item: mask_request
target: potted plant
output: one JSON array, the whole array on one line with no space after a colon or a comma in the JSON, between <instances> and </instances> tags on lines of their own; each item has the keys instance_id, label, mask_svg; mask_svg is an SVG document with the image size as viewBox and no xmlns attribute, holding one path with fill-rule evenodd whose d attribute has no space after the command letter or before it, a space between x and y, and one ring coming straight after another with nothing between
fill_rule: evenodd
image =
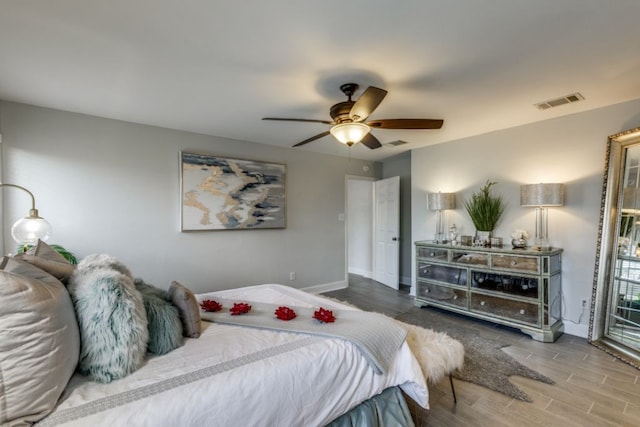
<instances>
[{"instance_id":1,"label":"potted plant","mask_svg":"<svg viewBox=\"0 0 640 427\"><path fill-rule=\"evenodd\" d=\"M491 234L497 223L503 213L505 208L505 204L501 195L492 195L491 190L496 183L488 180L484 186L480 188L480 191L472 194L471 198L464 202L467 211L476 229L476 241L480 241L484 246L490 242Z\"/></svg>"}]
</instances>

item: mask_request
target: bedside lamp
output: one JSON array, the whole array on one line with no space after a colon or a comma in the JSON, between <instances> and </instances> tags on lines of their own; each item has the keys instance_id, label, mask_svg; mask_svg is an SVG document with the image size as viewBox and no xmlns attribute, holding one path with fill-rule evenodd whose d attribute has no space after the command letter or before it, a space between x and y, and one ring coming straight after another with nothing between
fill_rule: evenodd
<instances>
[{"instance_id":1,"label":"bedside lamp","mask_svg":"<svg viewBox=\"0 0 640 427\"><path fill-rule=\"evenodd\" d=\"M428 209L436 211L436 232L434 236L434 241L437 243L446 243L445 225L444 210L455 208L455 193L443 193L439 192L437 193L430 193L427 195Z\"/></svg>"},{"instance_id":2,"label":"bedside lamp","mask_svg":"<svg viewBox=\"0 0 640 427\"><path fill-rule=\"evenodd\" d=\"M521 207L536 207L535 239L533 248L537 250L550 250L551 248L548 238L548 207L559 206L563 206L564 202L564 186L560 183L538 183L540 184L521 185L520 190Z\"/></svg>"},{"instance_id":3,"label":"bedside lamp","mask_svg":"<svg viewBox=\"0 0 640 427\"><path fill-rule=\"evenodd\" d=\"M19 219L17 222L12 225L11 232L12 238L19 244L35 244L38 239L47 240L51 232L51 226L44 218L40 217L38 211L35 206L35 199L32 193L24 187L13 184L0 184L0 187L7 187L16 188L28 193L31 198L32 205L27 217Z\"/></svg>"}]
</instances>

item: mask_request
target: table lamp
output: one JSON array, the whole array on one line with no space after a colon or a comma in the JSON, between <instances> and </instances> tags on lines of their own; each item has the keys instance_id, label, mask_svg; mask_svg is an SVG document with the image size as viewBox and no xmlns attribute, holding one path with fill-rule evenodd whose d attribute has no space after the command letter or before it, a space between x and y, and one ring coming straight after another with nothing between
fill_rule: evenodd
<instances>
[{"instance_id":1,"label":"table lamp","mask_svg":"<svg viewBox=\"0 0 640 427\"><path fill-rule=\"evenodd\" d=\"M564 187L562 183L538 183L540 184L521 185L520 190L520 194L521 206L528 207L536 207L535 238L533 248L535 250L550 250L551 248L548 237L548 207L559 206L563 206L564 202Z\"/></svg>"},{"instance_id":2,"label":"table lamp","mask_svg":"<svg viewBox=\"0 0 640 427\"><path fill-rule=\"evenodd\" d=\"M436 210L436 231L434 237L434 241L437 243L446 243L447 241L445 231L445 223L444 210L455 208L455 193L445 193L439 192L437 193L429 193L427 196L428 210Z\"/></svg>"}]
</instances>

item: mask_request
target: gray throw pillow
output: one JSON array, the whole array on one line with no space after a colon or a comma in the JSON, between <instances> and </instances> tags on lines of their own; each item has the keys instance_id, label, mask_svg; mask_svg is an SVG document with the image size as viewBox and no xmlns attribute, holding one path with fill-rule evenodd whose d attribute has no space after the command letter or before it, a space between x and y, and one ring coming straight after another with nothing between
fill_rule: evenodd
<instances>
[{"instance_id":1,"label":"gray throw pillow","mask_svg":"<svg viewBox=\"0 0 640 427\"><path fill-rule=\"evenodd\" d=\"M160 355L168 353L181 345L183 340L182 333L182 324L180 318L178 309L169 301L169 297L167 292L146 283L139 278L134 281L136 288L142 295L148 321L149 340L147 348L149 352Z\"/></svg>"},{"instance_id":2,"label":"gray throw pillow","mask_svg":"<svg viewBox=\"0 0 640 427\"><path fill-rule=\"evenodd\" d=\"M78 265L69 282L68 289L74 304L81 337L81 349L78 370L81 374L89 377L98 382L107 383L125 376L133 372L143 364L147 350L148 337L147 318L142 296L135 286L129 270L118 260L108 255L90 255L83 259Z\"/></svg>"},{"instance_id":3,"label":"gray throw pillow","mask_svg":"<svg viewBox=\"0 0 640 427\"><path fill-rule=\"evenodd\" d=\"M29 425L41 419L52 411L76 368L80 349L79 332L71 299L63 284L51 275L28 263L5 257L0 264L0 350L0 425Z\"/></svg>"},{"instance_id":4,"label":"gray throw pillow","mask_svg":"<svg viewBox=\"0 0 640 427\"><path fill-rule=\"evenodd\" d=\"M183 327L183 335L187 337L198 338L201 333L201 324L200 309L196 298L192 291L174 280L169 287L169 296L173 304L178 308Z\"/></svg>"},{"instance_id":5,"label":"gray throw pillow","mask_svg":"<svg viewBox=\"0 0 640 427\"><path fill-rule=\"evenodd\" d=\"M66 285L75 269L75 266L70 263L60 254L55 249L38 239L38 243L27 252L16 255L16 258L29 263L49 273Z\"/></svg>"}]
</instances>

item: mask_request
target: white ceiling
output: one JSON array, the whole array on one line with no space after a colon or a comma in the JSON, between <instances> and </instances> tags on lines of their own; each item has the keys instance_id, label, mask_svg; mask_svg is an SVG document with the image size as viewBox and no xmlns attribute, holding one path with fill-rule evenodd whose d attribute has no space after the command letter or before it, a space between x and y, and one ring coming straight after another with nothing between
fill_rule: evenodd
<instances>
[{"instance_id":1,"label":"white ceiling","mask_svg":"<svg viewBox=\"0 0 640 427\"><path fill-rule=\"evenodd\" d=\"M410 144L371 150L359 144L350 149L352 157L376 161L407 150L640 98L640 1L636 0L387 0L325 0L320 2L299 0L0 0L0 99L236 139L286 147L328 129L322 124L261 121L264 116L329 119L329 106L346 99L338 89L341 83L354 82L362 86L375 85L390 92L370 118L444 118L442 130L398 131L379 129L372 131L383 144L400 139ZM349 156L349 150L329 136L295 149ZM540 112L532 104L577 92L582 93L586 100Z\"/></svg>"}]
</instances>

